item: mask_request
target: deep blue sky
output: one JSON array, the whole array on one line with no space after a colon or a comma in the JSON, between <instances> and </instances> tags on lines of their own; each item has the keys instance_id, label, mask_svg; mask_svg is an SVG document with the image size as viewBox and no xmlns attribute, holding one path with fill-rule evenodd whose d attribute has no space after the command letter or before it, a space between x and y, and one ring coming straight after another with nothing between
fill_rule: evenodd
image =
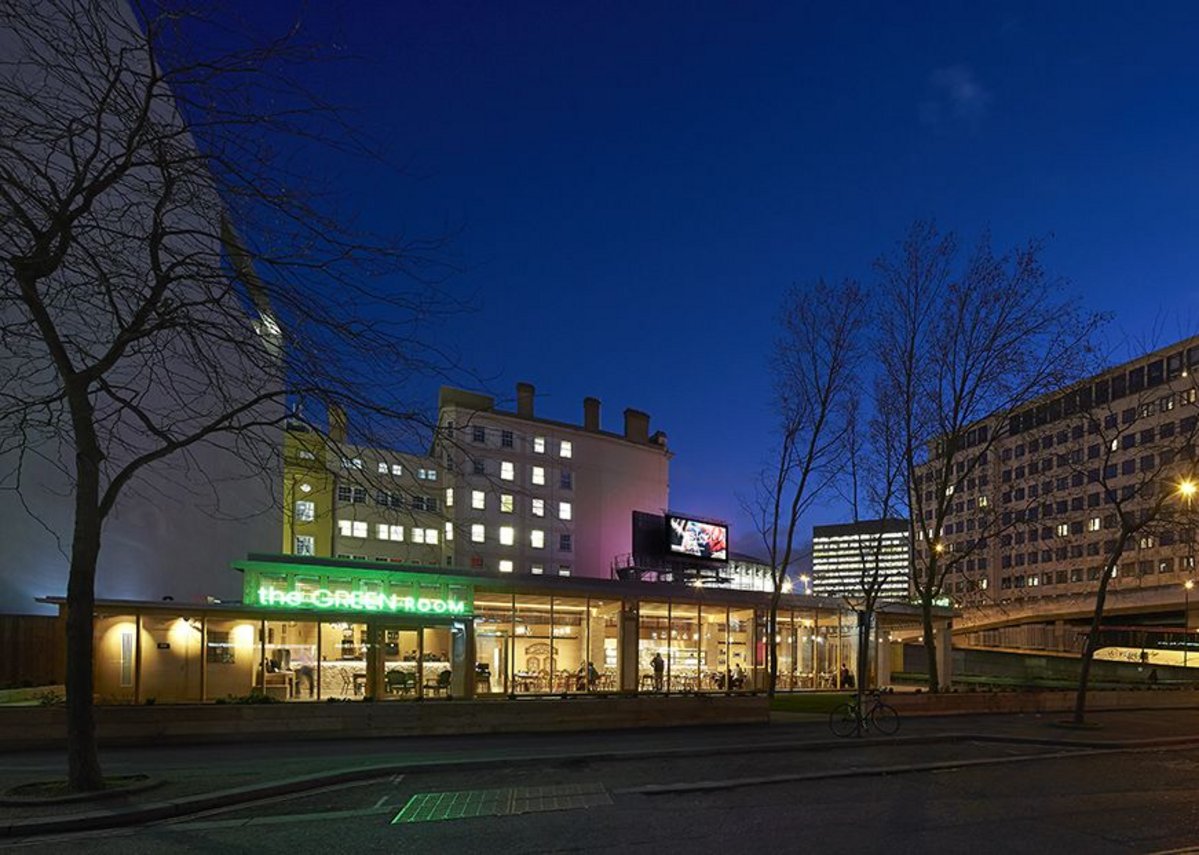
<instances>
[{"instance_id":1,"label":"deep blue sky","mask_svg":"<svg viewBox=\"0 0 1199 855\"><path fill-rule=\"evenodd\" d=\"M437 3L260 4L254 24L278 32L298 13L306 35L359 58L309 71L321 92L350 109L404 172L330 159L321 168L341 187L344 209L381 228L426 235L457 229L452 256L464 267L452 286L473 301L474 312L442 324L434 333L508 399L517 379L536 383L541 414L578 421L585 394L603 399L605 428L618 429L626 405L646 410L674 449L672 506L733 520L735 543L747 533L735 495L747 490L771 440L770 389L765 371L780 294L792 283L848 275L869 279L871 260L894 243L915 216L970 236L989 226L999 244L1052 234L1047 260L1094 309L1115 312L1115 336L1177 338L1197 319L1199 247L1199 7L1192 4L928 4L915 11L892 4L657 4ZM811 522L835 521L841 514L830 506Z\"/></svg>"}]
</instances>

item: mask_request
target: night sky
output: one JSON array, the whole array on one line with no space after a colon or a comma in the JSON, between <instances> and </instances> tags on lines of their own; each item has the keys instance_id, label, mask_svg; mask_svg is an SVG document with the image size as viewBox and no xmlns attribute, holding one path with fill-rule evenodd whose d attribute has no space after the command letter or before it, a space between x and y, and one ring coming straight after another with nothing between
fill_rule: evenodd
<instances>
[{"instance_id":1,"label":"night sky","mask_svg":"<svg viewBox=\"0 0 1199 855\"><path fill-rule=\"evenodd\" d=\"M737 503L765 459L773 425L767 364L778 300L791 283L851 275L869 282L871 262L921 216L971 237L987 227L1002 246L1034 236L1052 236L1046 260L1093 309L1115 312L1112 340L1165 343L1195 329L1199 257L1199 6L1192 4L925 4L918 13L890 4L624 4L423 3L261 4L250 24L280 34L298 15L304 35L356 60L308 68L309 83L346 108L403 170L328 156L315 167L340 188L345 213L381 229L455 236L448 256L462 268L450 285L474 310L439 323L429 337L457 353L509 405L518 379L536 384L541 415L580 422L586 394L603 399L605 428L619 431L625 406L646 410L675 450L670 499L676 509L731 519L735 547L749 534ZM814 513L811 523L839 521L844 512L834 505Z\"/></svg>"}]
</instances>

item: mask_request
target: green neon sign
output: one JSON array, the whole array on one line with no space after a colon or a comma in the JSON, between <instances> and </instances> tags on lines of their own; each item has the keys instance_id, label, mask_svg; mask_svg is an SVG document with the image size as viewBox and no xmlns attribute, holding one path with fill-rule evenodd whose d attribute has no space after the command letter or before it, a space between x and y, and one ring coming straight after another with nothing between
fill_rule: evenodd
<instances>
[{"instance_id":1,"label":"green neon sign","mask_svg":"<svg viewBox=\"0 0 1199 855\"><path fill-rule=\"evenodd\" d=\"M325 588L303 591L288 591L270 586L262 586L257 589L257 605L267 607L290 608L307 608L319 610L365 612L392 614L448 615L467 616L470 612L466 601L452 598L405 596L372 592L333 590Z\"/></svg>"}]
</instances>

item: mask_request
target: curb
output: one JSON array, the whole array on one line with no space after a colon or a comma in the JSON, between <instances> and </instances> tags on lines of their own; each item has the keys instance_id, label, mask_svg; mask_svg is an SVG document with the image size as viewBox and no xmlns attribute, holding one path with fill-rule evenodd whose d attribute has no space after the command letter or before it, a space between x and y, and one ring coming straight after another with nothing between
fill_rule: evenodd
<instances>
[{"instance_id":1,"label":"curb","mask_svg":"<svg viewBox=\"0 0 1199 855\"><path fill-rule=\"evenodd\" d=\"M347 768L147 804L120 810L97 810L65 816L46 816L0 822L0 839L72 833L147 824L280 796L292 795L329 786L432 771L461 771L487 768L605 761L665 759L694 756L698 750L694 745L673 748L578 752L406 762ZM1135 740L1073 740L960 732L892 737L865 737L854 739L788 740L707 746L703 750L707 755L769 753L784 751L821 751L870 746L911 745L973 741L1000 744L1021 744L1076 749L1047 755L1029 755L1043 759L1107 752L1199 744L1199 735ZM754 784L926 771L939 768L988 765L1028 758L982 758L978 759L840 770L825 772L685 784L651 785L619 792L659 793L723 789Z\"/></svg>"}]
</instances>

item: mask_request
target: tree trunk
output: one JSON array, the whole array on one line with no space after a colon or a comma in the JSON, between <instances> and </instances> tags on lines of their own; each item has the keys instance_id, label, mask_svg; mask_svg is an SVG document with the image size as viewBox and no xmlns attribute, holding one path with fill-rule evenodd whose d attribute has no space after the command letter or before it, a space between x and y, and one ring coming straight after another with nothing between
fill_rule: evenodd
<instances>
[{"instance_id":1,"label":"tree trunk","mask_svg":"<svg viewBox=\"0 0 1199 855\"><path fill-rule=\"evenodd\" d=\"M773 699L776 691L778 666L778 653L775 639L777 635L777 620L778 608L781 595L781 583L776 582L775 590L772 594L768 622L768 637L767 642L769 646L767 696Z\"/></svg>"},{"instance_id":2,"label":"tree trunk","mask_svg":"<svg viewBox=\"0 0 1199 855\"><path fill-rule=\"evenodd\" d=\"M1116 566L1123 549L1111 557L1104 571L1097 594L1095 606L1080 665L1079 681L1072 720L1074 724L1080 725L1084 723L1090 670L1094 654L1097 648L1108 586L1111 578L1112 568ZM1126 539L1122 531L1121 544Z\"/></svg>"},{"instance_id":3,"label":"tree trunk","mask_svg":"<svg viewBox=\"0 0 1199 855\"><path fill-rule=\"evenodd\" d=\"M99 470L93 459L88 461L80 453L77 464L77 483L75 515L67 596L67 643L66 692L68 758L68 784L71 791L89 791L102 789L103 781L97 751L93 710L94 675L93 670L94 648L93 630L96 568L100 546L101 521L99 511Z\"/></svg>"},{"instance_id":4,"label":"tree trunk","mask_svg":"<svg viewBox=\"0 0 1199 855\"><path fill-rule=\"evenodd\" d=\"M867 607L858 613L859 626L858 639L859 639L857 661L856 687L857 705L859 712L864 711L864 698L869 668L869 658L870 648L869 643L872 620L872 607Z\"/></svg>"},{"instance_id":5,"label":"tree trunk","mask_svg":"<svg viewBox=\"0 0 1199 855\"><path fill-rule=\"evenodd\" d=\"M928 595L923 595L921 600L923 627L923 643L926 654L929 682L929 693L938 693L940 688L934 629L931 611L932 607L932 598Z\"/></svg>"}]
</instances>

